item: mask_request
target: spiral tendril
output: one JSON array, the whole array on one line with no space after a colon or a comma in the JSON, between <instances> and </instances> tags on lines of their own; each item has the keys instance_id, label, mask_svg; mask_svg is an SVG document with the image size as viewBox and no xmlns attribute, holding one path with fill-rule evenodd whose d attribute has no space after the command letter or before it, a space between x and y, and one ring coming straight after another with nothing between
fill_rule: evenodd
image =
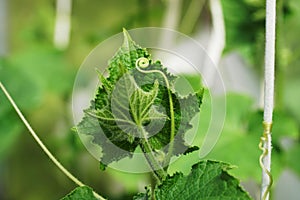
<instances>
[{"instance_id":1,"label":"spiral tendril","mask_svg":"<svg viewBox=\"0 0 300 200\"><path fill-rule=\"evenodd\" d=\"M139 67L143 68L147 68L149 65L150 64L148 59L143 57L142 57L136 60L136 66Z\"/></svg>"},{"instance_id":2,"label":"spiral tendril","mask_svg":"<svg viewBox=\"0 0 300 200\"><path fill-rule=\"evenodd\" d=\"M268 152L268 150L265 145L268 142L269 138L270 133L271 135L272 123L264 122L263 123L263 127L264 131L262 137L260 138L259 149L263 150L262 151L262 155L261 153L259 160L260 165L263 170L268 175L269 179L269 183L266 190L263 195L262 198L262 200L265 200L270 191L271 187L273 183L273 180L271 172L267 169L263 162L263 159L267 156Z\"/></svg>"}]
</instances>

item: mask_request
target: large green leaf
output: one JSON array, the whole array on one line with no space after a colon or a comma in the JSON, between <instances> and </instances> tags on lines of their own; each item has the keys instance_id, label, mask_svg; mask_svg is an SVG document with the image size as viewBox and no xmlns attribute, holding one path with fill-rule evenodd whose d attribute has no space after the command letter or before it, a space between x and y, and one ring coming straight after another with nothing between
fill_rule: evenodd
<instances>
[{"instance_id":1,"label":"large green leaf","mask_svg":"<svg viewBox=\"0 0 300 200\"><path fill-rule=\"evenodd\" d=\"M78 187L69 194L62 198L61 200L96 200L98 199L94 196L93 191L92 189L86 186L82 186L84 187Z\"/></svg>"},{"instance_id":2,"label":"large green leaf","mask_svg":"<svg viewBox=\"0 0 300 200\"><path fill-rule=\"evenodd\" d=\"M149 144L152 152L163 151L166 155L171 138L171 132L174 132L174 150L171 155L177 155L197 149L195 148L189 149L184 140L184 133L192 127L190 123L191 119L199 112L199 108L202 102L203 90L183 97L173 90L174 84L177 77L169 73L165 67L159 61L153 62L147 50L140 47L131 39L128 33L124 29L124 43L111 60L109 61L108 68L109 75L106 77L99 73L99 78L102 84L98 89L96 96L89 108L85 110L85 116L76 128L79 133L94 136L93 142L99 145L102 149L101 163L108 164L127 156L131 157L133 153L138 145L143 145L146 139ZM140 58L145 58L149 60L149 64L145 70L150 72L146 72L141 71L136 68L136 61ZM174 122L174 127L172 130L172 119Z\"/></svg>"},{"instance_id":3,"label":"large green leaf","mask_svg":"<svg viewBox=\"0 0 300 200\"><path fill-rule=\"evenodd\" d=\"M154 190L155 199L160 200L178 199L187 200L192 200L196 199L201 200L206 200L210 199L215 200L222 199L222 200L226 199L230 200L234 199L245 200L251 199L249 195L239 186L239 181L228 173L228 170L232 168L229 164L224 163L215 161L211 161L202 161L194 165L189 175L185 176L181 173L177 173L172 176L168 176L166 180L162 184L157 186ZM134 199L150 199L151 197L149 191L145 194L139 194Z\"/></svg>"}]
</instances>

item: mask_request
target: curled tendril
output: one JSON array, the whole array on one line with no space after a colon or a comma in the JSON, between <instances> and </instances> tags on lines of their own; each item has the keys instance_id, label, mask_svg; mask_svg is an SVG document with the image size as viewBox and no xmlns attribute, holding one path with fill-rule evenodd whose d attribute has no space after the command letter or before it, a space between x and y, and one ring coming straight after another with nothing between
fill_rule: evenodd
<instances>
[{"instance_id":1,"label":"curled tendril","mask_svg":"<svg viewBox=\"0 0 300 200\"><path fill-rule=\"evenodd\" d=\"M149 60L146 58L142 57L136 60L136 66L142 68L147 68L149 65Z\"/></svg>"},{"instance_id":2,"label":"curled tendril","mask_svg":"<svg viewBox=\"0 0 300 200\"><path fill-rule=\"evenodd\" d=\"M158 70L142 70L146 68L151 64L147 58L142 57L136 60L136 67L139 72L147 74L152 73L156 73L160 74L163 78L167 88L168 88L169 105L170 113L170 117L171 121L170 126L170 144L168 149L168 153L166 157L165 161L163 165L166 166L170 163L171 158L174 146L175 128L175 123L174 108L171 91L170 90L170 84L168 79L164 73L162 71Z\"/></svg>"},{"instance_id":3,"label":"curled tendril","mask_svg":"<svg viewBox=\"0 0 300 200\"><path fill-rule=\"evenodd\" d=\"M267 169L263 162L263 159L267 156L268 152L268 150L265 146L265 145L268 141L269 137L267 137L271 134L272 124L272 123L263 122L263 127L264 131L262 136L260 139L259 147L262 151L262 153L259 159L260 165L264 172L268 175L269 179L269 183L266 190L263 195L262 199L265 200L267 196L270 191L271 187L273 183L273 180L271 172Z\"/></svg>"}]
</instances>

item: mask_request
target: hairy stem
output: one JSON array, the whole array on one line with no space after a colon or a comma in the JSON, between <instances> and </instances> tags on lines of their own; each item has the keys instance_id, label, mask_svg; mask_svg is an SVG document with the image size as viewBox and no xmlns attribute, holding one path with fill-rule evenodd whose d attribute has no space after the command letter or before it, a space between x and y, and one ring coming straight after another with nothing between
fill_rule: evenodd
<instances>
[{"instance_id":1,"label":"hairy stem","mask_svg":"<svg viewBox=\"0 0 300 200\"><path fill-rule=\"evenodd\" d=\"M141 142L140 146L149 165L153 171L154 174L158 181L159 182L161 182L166 178L167 174L157 160L154 154L148 141L146 133L144 129L142 128L140 129L142 133L144 138L140 140L142 141Z\"/></svg>"},{"instance_id":2,"label":"hairy stem","mask_svg":"<svg viewBox=\"0 0 300 200\"><path fill-rule=\"evenodd\" d=\"M41 148L55 165L71 180L76 184L79 186L83 186L86 184L84 184L68 171L55 157L48 149L40 139L33 129L32 128L29 123L24 116L12 98L2 83L0 81L0 87L11 104L22 121L32 136ZM106 198L104 198L95 192L93 192L94 196L99 199L103 200Z\"/></svg>"},{"instance_id":3,"label":"hairy stem","mask_svg":"<svg viewBox=\"0 0 300 200\"><path fill-rule=\"evenodd\" d=\"M172 97L171 91L170 90L168 86L169 105L170 109L171 123L171 127L170 140L168 152L167 156L165 160L164 166L166 166L166 170L167 169L171 159L173 152L174 145L175 129L175 124L174 109Z\"/></svg>"},{"instance_id":4,"label":"hairy stem","mask_svg":"<svg viewBox=\"0 0 300 200\"><path fill-rule=\"evenodd\" d=\"M153 153L152 151L151 153L151 148L149 153L149 147L146 140L143 139L140 146L149 165L152 170L153 174L156 179L158 183L160 183L165 179L167 174L166 173L159 163L157 161Z\"/></svg>"}]
</instances>

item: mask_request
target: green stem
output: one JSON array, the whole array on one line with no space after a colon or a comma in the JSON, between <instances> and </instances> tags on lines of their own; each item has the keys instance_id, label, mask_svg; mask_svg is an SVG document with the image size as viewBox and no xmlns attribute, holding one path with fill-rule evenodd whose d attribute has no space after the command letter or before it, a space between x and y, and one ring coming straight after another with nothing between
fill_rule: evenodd
<instances>
[{"instance_id":1,"label":"green stem","mask_svg":"<svg viewBox=\"0 0 300 200\"><path fill-rule=\"evenodd\" d=\"M33 129L32 128L29 123L24 116L4 86L0 81L0 87L11 104L30 133L35 140L41 148L55 165L71 180L76 184L79 186L83 186L85 185L66 169L55 157L48 149L40 139ZM99 199L104 200L106 199L104 198L95 192L93 192L94 196Z\"/></svg>"},{"instance_id":2,"label":"green stem","mask_svg":"<svg viewBox=\"0 0 300 200\"><path fill-rule=\"evenodd\" d=\"M171 126L170 141L168 150L168 154L167 155L164 163L165 169L167 169L171 159L173 152L174 145L175 129L175 124L174 109L172 97L171 91L170 90L168 86L167 91L168 89L169 102L170 112L171 122Z\"/></svg>"},{"instance_id":3,"label":"green stem","mask_svg":"<svg viewBox=\"0 0 300 200\"><path fill-rule=\"evenodd\" d=\"M142 128L140 128L141 131L143 135L143 139L141 139L141 143L140 146L149 165L153 171L154 174L158 181L161 182L166 178L167 174L162 167L158 162L154 154L148 141L146 133L144 129Z\"/></svg>"}]
</instances>

